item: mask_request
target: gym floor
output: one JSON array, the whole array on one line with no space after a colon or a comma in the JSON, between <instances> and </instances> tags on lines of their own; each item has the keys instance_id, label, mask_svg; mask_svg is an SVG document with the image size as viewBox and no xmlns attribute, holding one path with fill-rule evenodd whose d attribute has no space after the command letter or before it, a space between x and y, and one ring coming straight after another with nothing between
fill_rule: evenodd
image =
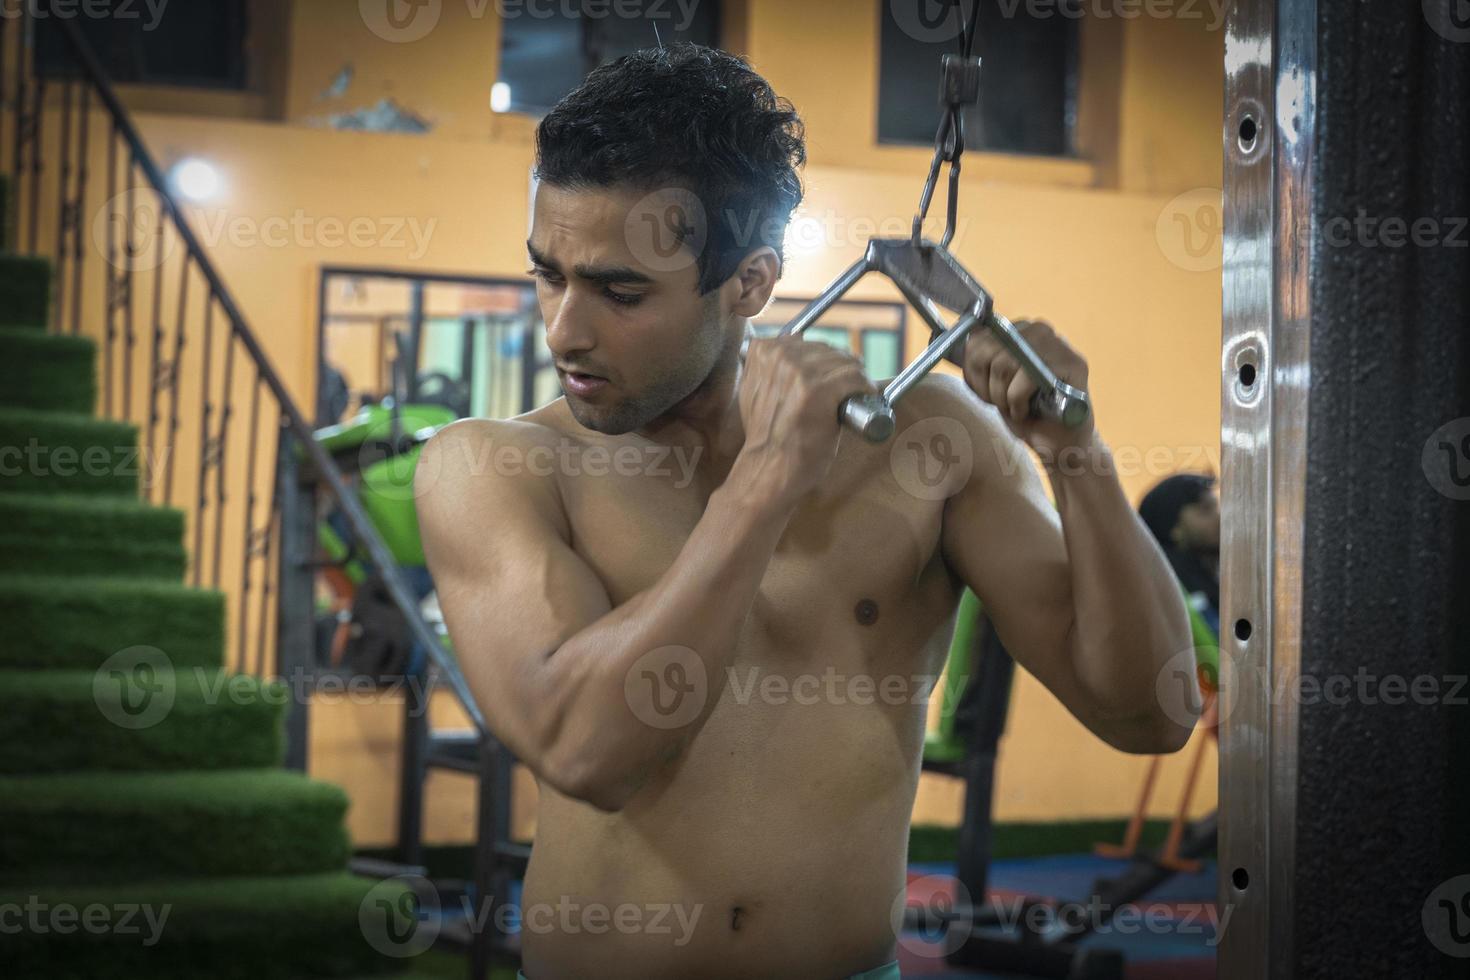
<instances>
[{"instance_id":1,"label":"gym floor","mask_svg":"<svg viewBox=\"0 0 1470 980\"><path fill-rule=\"evenodd\" d=\"M1119 950L1126 959L1125 980L1212 980L1216 975L1216 867L1213 861L1203 861L1198 872L1177 875L1154 890L1143 903L1118 911L1111 925L1084 939L1082 947ZM1061 904L1093 893L1095 880L1120 874L1127 862L1082 853L998 859L992 865L988 900L1003 912L1018 908L1022 898ZM943 936L929 937L907 931L901 939L898 955L902 976L943 980L1008 979L1017 975L957 968L945 962ZM952 905L954 865L949 862L916 862L909 865L909 904L940 908ZM442 965L445 976L463 976L463 959L431 953L415 962L415 968L426 975ZM519 882L512 888L512 902L519 904ZM502 971L495 969L490 980L502 980ZM514 977L513 970L503 972L504 977ZM1080 914L1092 914L1084 904Z\"/></svg>"},{"instance_id":2,"label":"gym floor","mask_svg":"<svg viewBox=\"0 0 1470 980\"><path fill-rule=\"evenodd\" d=\"M1117 912L1112 925L1083 940L1083 947L1115 949L1125 954L1127 980L1203 980L1216 977L1216 878L1214 862L1205 860L1197 873L1178 875L1156 888L1143 903ZM1125 862L1082 853L996 860L991 867L989 901L1003 911L1017 909L1023 896L1061 904L1093 893L1096 879L1118 875L1126 866ZM942 941L907 932L900 943L899 960L903 976L934 978L1003 978L1006 974L959 969L945 963ZM946 863L911 863L909 903L939 907L952 896L934 894L954 873L954 865ZM1091 914L1084 904L1080 914Z\"/></svg>"}]
</instances>

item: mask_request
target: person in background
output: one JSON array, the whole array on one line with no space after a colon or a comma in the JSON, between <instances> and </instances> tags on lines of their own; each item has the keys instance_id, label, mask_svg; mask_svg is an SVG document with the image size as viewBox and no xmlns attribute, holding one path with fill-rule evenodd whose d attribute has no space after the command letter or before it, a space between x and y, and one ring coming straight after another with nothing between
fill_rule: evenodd
<instances>
[{"instance_id":1,"label":"person in background","mask_svg":"<svg viewBox=\"0 0 1470 980\"><path fill-rule=\"evenodd\" d=\"M1198 783L1207 741L1218 741L1219 629L1219 576L1220 508L1213 476L1185 472L1163 479L1146 493L1139 506L1139 515L1159 544L1186 594L1193 612L1196 668L1205 706L1198 723L1211 738L1196 741L1176 811L1162 846L1149 862L1178 872L1195 873L1203 869L1202 861L1182 855L1194 790ZM1138 802L1121 844L1100 841L1093 849L1099 856L1127 860L1137 859L1153 790L1164 757L1156 755L1149 764Z\"/></svg>"},{"instance_id":2,"label":"person in background","mask_svg":"<svg viewBox=\"0 0 1470 980\"><path fill-rule=\"evenodd\" d=\"M1186 473L1167 477L1149 490L1139 505L1140 516L1159 543L1194 608L1218 637L1219 631L1219 590L1220 507L1213 476Z\"/></svg>"}]
</instances>

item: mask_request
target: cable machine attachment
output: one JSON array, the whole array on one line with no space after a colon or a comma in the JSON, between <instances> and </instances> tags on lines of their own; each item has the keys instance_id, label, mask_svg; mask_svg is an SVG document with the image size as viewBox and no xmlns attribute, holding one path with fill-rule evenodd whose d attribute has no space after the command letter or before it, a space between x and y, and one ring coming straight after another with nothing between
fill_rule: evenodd
<instances>
[{"instance_id":1,"label":"cable machine attachment","mask_svg":"<svg viewBox=\"0 0 1470 980\"><path fill-rule=\"evenodd\" d=\"M1058 379L1009 320L994 310L992 296L947 249L955 234L960 166L964 148L963 108L978 103L981 58L967 54L973 44L973 23L963 32L965 53L943 55L940 98L944 111L935 141L935 150L909 239L871 238L863 258L848 268L781 330L781 335L801 335L869 272L879 272L891 280L931 330L931 341L924 351L891 381L881 394L854 396L841 403L840 419L873 443L886 441L896 428L893 405L943 358L961 367L964 339L978 323L991 330L1038 386L1031 400L1032 417L1055 419L1070 427L1081 426L1091 412L1087 394ZM922 231L944 162L949 164L948 195L945 232L938 243L923 237ZM941 308L955 312L959 318L947 325Z\"/></svg>"}]
</instances>

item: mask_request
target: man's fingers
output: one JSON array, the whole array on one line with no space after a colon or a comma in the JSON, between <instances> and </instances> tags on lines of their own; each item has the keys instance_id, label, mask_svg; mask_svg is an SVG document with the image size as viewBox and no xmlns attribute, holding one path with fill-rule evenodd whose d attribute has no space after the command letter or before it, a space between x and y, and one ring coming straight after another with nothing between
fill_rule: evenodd
<instances>
[{"instance_id":1,"label":"man's fingers","mask_svg":"<svg viewBox=\"0 0 1470 980\"><path fill-rule=\"evenodd\" d=\"M1007 354L1000 354L991 360L985 397L988 402L1003 411L1006 411L1006 393L1014 375L1019 371L1019 365Z\"/></svg>"},{"instance_id":2,"label":"man's fingers","mask_svg":"<svg viewBox=\"0 0 1470 980\"><path fill-rule=\"evenodd\" d=\"M978 324L967 336L964 349L963 364L963 372L968 385L975 391L982 394L989 390L989 380L992 362L1005 350L991 331Z\"/></svg>"},{"instance_id":3,"label":"man's fingers","mask_svg":"<svg viewBox=\"0 0 1470 980\"><path fill-rule=\"evenodd\" d=\"M1008 410L1010 416L1014 422L1025 422L1030 416L1032 398L1038 389L1037 385L1026 371L1017 371L1008 385L1002 410Z\"/></svg>"}]
</instances>

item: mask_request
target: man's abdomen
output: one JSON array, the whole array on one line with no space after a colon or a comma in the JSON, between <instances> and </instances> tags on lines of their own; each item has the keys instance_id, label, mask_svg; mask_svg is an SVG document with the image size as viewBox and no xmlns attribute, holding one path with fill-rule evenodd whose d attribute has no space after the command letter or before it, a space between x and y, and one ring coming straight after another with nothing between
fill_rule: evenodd
<instances>
[{"instance_id":1,"label":"man's abdomen","mask_svg":"<svg viewBox=\"0 0 1470 980\"><path fill-rule=\"evenodd\" d=\"M863 704L828 694L821 703L733 703L729 690L686 755L649 783L619 813L606 813L543 788L536 837L522 901L522 942L525 974L532 980L568 977L844 977L891 961L895 939L890 915L905 885L907 831L916 783L923 705Z\"/></svg>"}]
</instances>

